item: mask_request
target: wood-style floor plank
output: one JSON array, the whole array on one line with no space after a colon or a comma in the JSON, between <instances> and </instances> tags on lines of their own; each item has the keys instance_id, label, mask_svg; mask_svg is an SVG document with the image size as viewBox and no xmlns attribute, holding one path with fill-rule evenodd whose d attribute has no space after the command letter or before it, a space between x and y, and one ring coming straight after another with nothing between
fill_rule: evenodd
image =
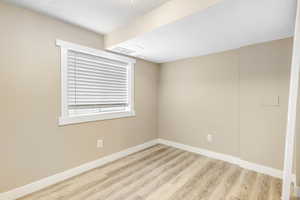
<instances>
[{"instance_id":1,"label":"wood-style floor plank","mask_svg":"<svg viewBox=\"0 0 300 200\"><path fill-rule=\"evenodd\" d=\"M126 157L80 175L20 199L18 200L280 200L282 182L278 179L241 168L238 166L192 153L162 145L157 145Z\"/></svg>"}]
</instances>

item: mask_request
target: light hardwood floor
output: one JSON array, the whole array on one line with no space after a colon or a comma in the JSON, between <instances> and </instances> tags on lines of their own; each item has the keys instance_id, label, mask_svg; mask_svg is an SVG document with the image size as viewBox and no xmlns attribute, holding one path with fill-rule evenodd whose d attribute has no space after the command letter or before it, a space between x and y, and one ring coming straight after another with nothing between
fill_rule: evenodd
<instances>
[{"instance_id":1,"label":"light hardwood floor","mask_svg":"<svg viewBox=\"0 0 300 200\"><path fill-rule=\"evenodd\" d=\"M157 145L152 147L78 176L50 187L26 197L21 200L200 200L280 200L281 190L281 180L269 176L246 170L234 165L227 163L162 145Z\"/></svg>"}]
</instances>

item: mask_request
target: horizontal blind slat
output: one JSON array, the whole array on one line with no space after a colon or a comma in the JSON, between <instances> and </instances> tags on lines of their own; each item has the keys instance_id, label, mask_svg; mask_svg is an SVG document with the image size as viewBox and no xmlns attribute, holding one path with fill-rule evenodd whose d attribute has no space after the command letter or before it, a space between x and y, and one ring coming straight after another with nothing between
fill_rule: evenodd
<instances>
[{"instance_id":1,"label":"horizontal blind slat","mask_svg":"<svg viewBox=\"0 0 300 200\"><path fill-rule=\"evenodd\" d=\"M76 92L76 95L75 93L74 91L73 93L69 93L68 96L72 98L73 97L75 98L77 94L77 96L95 97L104 97L102 98L111 97L120 97L125 98L123 97L128 97L127 94L128 93L125 93L121 94L123 93L113 94L109 93L105 94L93 94L81 92L82 93Z\"/></svg>"},{"instance_id":2,"label":"horizontal blind slat","mask_svg":"<svg viewBox=\"0 0 300 200\"><path fill-rule=\"evenodd\" d=\"M104 104L106 105L111 104L109 105L118 104L125 104L128 102L124 101L100 101L102 102L98 101L79 101L81 102L73 101L69 101L69 105L96 105L94 104L100 105Z\"/></svg>"},{"instance_id":3,"label":"horizontal blind slat","mask_svg":"<svg viewBox=\"0 0 300 200\"><path fill-rule=\"evenodd\" d=\"M91 105L99 104L97 105L108 104L114 105L117 104L125 104L128 102L126 101L115 100L113 101L114 100L104 101L106 100L100 101L87 100L83 100L81 101L69 101L69 105L89 105L93 104Z\"/></svg>"},{"instance_id":4,"label":"horizontal blind slat","mask_svg":"<svg viewBox=\"0 0 300 200\"><path fill-rule=\"evenodd\" d=\"M92 105L69 105L70 108L104 108L115 107L113 108L119 107L119 109L124 109L124 106L127 106L127 104L100 104L96 105L98 104L94 104Z\"/></svg>"},{"instance_id":5,"label":"horizontal blind slat","mask_svg":"<svg viewBox=\"0 0 300 200\"><path fill-rule=\"evenodd\" d=\"M105 82L109 82L113 83L114 82L116 83L127 84L127 81L114 81L106 80L99 78L89 76L77 75L70 75L68 78L68 80L79 80L79 79L83 80L87 80L91 82L93 81L98 82L96 81L101 82L99 81Z\"/></svg>"},{"instance_id":6,"label":"horizontal blind slat","mask_svg":"<svg viewBox=\"0 0 300 200\"><path fill-rule=\"evenodd\" d=\"M76 104L70 104L69 107L74 107L72 108L81 107L88 107L99 108L104 106L107 107L115 107L126 106L129 104L125 103L114 103L116 104L104 103L99 104L95 103L91 103L93 104L80 104L82 105Z\"/></svg>"},{"instance_id":7,"label":"horizontal blind slat","mask_svg":"<svg viewBox=\"0 0 300 200\"><path fill-rule=\"evenodd\" d=\"M121 88L127 88L127 84L119 83L102 82L96 82L85 80L73 81L75 80L69 80L68 82L69 86L82 86L80 85L85 86L96 86L100 88L102 87L106 87Z\"/></svg>"},{"instance_id":8,"label":"horizontal blind slat","mask_svg":"<svg viewBox=\"0 0 300 200\"><path fill-rule=\"evenodd\" d=\"M80 96L77 95L73 96L68 96L70 100L74 99L78 100L83 99L100 100L104 99L102 100L116 99L121 100L125 100L128 98L125 96L121 97L117 96L101 96L103 97L95 96Z\"/></svg>"},{"instance_id":9,"label":"horizontal blind slat","mask_svg":"<svg viewBox=\"0 0 300 200\"><path fill-rule=\"evenodd\" d=\"M110 100L104 101L106 100L100 101L91 100L87 99L88 100L83 100L77 101L79 100L73 101L70 100L69 103L68 101L69 105L85 105L83 104L89 105L94 104L92 105L99 104L97 105L109 104L114 105L119 104L117 105L123 104L127 104L127 101L125 100Z\"/></svg>"},{"instance_id":10,"label":"horizontal blind slat","mask_svg":"<svg viewBox=\"0 0 300 200\"><path fill-rule=\"evenodd\" d=\"M127 95L127 91L100 91L102 92L94 91L82 91L68 90L68 91L69 94L73 93L77 92L76 93L80 95L80 94L91 95L97 95L101 96L112 95Z\"/></svg>"},{"instance_id":11,"label":"horizontal blind slat","mask_svg":"<svg viewBox=\"0 0 300 200\"><path fill-rule=\"evenodd\" d=\"M87 99L88 100L74 101L69 101L69 104L72 105L81 105L88 104L86 105L94 104L92 105L99 104L99 105L106 104L112 104L110 105L119 104L125 104L128 102L124 100L123 101L119 100L110 100L104 101L106 100L100 101L91 100Z\"/></svg>"},{"instance_id":12,"label":"horizontal blind slat","mask_svg":"<svg viewBox=\"0 0 300 200\"><path fill-rule=\"evenodd\" d=\"M85 92L89 91L90 92L127 92L127 87L126 89L108 88L94 88L81 86L77 86L76 88L71 86L71 87L68 88L68 91L70 91Z\"/></svg>"}]
</instances>

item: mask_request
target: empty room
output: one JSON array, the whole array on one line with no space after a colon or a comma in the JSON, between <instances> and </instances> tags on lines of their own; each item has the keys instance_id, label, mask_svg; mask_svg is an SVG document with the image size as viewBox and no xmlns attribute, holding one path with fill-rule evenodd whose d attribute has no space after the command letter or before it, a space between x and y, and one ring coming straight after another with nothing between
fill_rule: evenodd
<instances>
[{"instance_id":1,"label":"empty room","mask_svg":"<svg viewBox=\"0 0 300 200\"><path fill-rule=\"evenodd\" d=\"M47 0L0 0L0 86L2 93L0 100L1 121L0 146L0 200L300 200L300 89L299 85L300 61L300 0Z\"/></svg>"}]
</instances>

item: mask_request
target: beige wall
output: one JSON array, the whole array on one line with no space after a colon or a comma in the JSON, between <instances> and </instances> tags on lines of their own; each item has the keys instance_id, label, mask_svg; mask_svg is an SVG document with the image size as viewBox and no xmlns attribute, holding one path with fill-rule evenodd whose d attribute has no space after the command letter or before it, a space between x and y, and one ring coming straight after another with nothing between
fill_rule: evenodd
<instances>
[{"instance_id":1,"label":"beige wall","mask_svg":"<svg viewBox=\"0 0 300 200\"><path fill-rule=\"evenodd\" d=\"M245 47L240 49L240 143L241 149L240 154L243 159L256 163L280 169L283 168L284 149L285 141L289 83L292 48L292 39L286 39ZM279 107L277 104L279 97Z\"/></svg>"},{"instance_id":2,"label":"beige wall","mask_svg":"<svg viewBox=\"0 0 300 200\"><path fill-rule=\"evenodd\" d=\"M227 52L183 60L162 65L160 77L159 104L159 136L166 139L215 151L233 155L238 155L239 148L238 143L238 70L238 51L229 51ZM207 134L213 134L214 142L210 144L206 140Z\"/></svg>"},{"instance_id":3,"label":"beige wall","mask_svg":"<svg viewBox=\"0 0 300 200\"><path fill-rule=\"evenodd\" d=\"M104 156L148 141L157 137L157 95L159 66L155 64L139 60L136 65L135 84L136 117L86 123L61 127L58 126L58 119L60 111L60 80L59 49L55 45L55 39L61 39L100 49L103 47L103 36L79 28L27 10L0 3L0 22L1 26L0 49L0 88L1 92L0 105L1 116L0 151L1 162L0 167L0 192L6 191L40 179ZM104 149L96 150L96 142L99 138L104 140Z\"/></svg>"},{"instance_id":4,"label":"beige wall","mask_svg":"<svg viewBox=\"0 0 300 200\"><path fill-rule=\"evenodd\" d=\"M245 47L236 50L163 64L161 68L159 98L159 137L214 151L241 157L242 159L280 169L282 168L284 148L284 139L286 123L287 101L292 42L291 38L277 41ZM206 139L208 133L213 135L213 142L209 143ZM278 97L279 95L280 106L275 106Z\"/></svg>"}]
</instances>

